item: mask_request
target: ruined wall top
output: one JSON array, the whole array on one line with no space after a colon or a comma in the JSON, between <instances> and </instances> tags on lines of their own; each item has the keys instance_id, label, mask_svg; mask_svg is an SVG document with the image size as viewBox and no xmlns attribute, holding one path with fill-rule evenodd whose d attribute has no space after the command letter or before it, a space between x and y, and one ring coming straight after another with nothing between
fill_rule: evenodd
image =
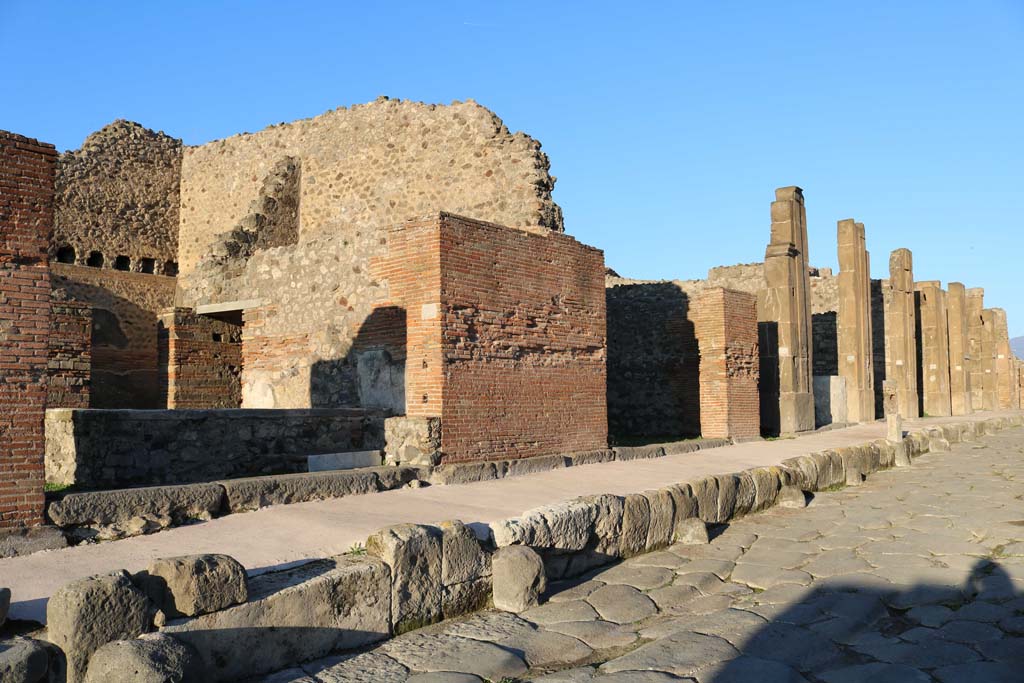
<instances>
[{"instance_id":1,"label":"ruined wall top","mask_svg":"<svg viewBox=\"0 0 1024 683\"><path fill-rule=\"evenodd\" d=\"M889 265L890 269L890 281L893 288L899 291L910 292L914 291L913 268L912 254L910 250L905 248L900 248L895 250L891 253Z\"/></svg>"},{"instance_id":2,"label":"ruined wall top","mask_svg":"<svg viewBox=\"0 0 1024 683\"><path fill-rule=\"evenodd\" d=\"M129 121L117 120L87 137L80 149L65 152L59 158L56 172L55 227L50 256L66 262L86 263L91 252L102 253L104 266L111 267L117 256L129 257L131 270L142 270L142 258L158 261L157 272L162 272L162 263L178 259L179 188L182 141Z\"/></svg>"},{"instance_id":3,"label":"ruined wall top","mask_svg":"<svg viewBox=\"0 0 1024 683\"><path fill-rule=\"evenodd\" d=\"M381 98L372 103L334 110L313 118L272 126L254 134L243 134L186 149L182 165L180 255L182 273L190 272L222 234L229 232L250 213L276 163L291 156L301 168L298 241L311 239L331 225L353 231L373 229L437 211L449 211L515 228L563 231L562 212L550 196L556 179L549 174L549 162L538 141L522 133L511 133L494 113L472 101L435 105Z\"/></svg>"}]
</instances>

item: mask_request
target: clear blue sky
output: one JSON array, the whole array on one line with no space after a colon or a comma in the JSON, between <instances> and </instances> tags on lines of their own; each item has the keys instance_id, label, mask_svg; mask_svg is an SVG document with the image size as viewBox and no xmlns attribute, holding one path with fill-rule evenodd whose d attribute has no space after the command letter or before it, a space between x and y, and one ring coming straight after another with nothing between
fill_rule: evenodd
<instances>
[{"instance_id":1,"label":"clear blue sky","mask_svg":"<svg viewBox=\"0 0 1024 683\"><path fill-rule=\"evenodd\" d=\"M710 266L761 260L768 235L768 210L775 186L798 184L806 191L813 264L835 267L835 220L853 217L866 224L874 277L886 276L888 252L903 245L914 251L916 279L958 280L986 288L986 304L1008 309L1011 335L1024 335L1024 219L1024 0L837 2L404 2L45 2L41 0L0 0L1 127L75 149L86 135L116 118L129 118L193 144L386 96L441 103L472 98L496 111L511 129L525 131L542 141L558 180L555 196L565 212L567 232L606 250L606 263L626 276L650 278L701 278Z\"/></svg>"}]
</instances>

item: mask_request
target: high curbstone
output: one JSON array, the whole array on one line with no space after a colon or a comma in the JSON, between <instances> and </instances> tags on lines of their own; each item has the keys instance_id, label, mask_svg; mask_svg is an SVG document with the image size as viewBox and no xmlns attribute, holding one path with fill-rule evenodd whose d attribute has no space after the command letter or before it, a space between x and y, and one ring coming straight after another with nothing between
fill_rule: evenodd
<instances>
[{"instance_id":1,"label":"high curbstone","mask_svg":"<svg viewBox=\"0 0 1024 683\"><path fill-rule=\"evenodd\" d=\"M647 499L650 512L650 522L644 550L648 552L666 547L671 544L674 525L675 506L673 498L667 489L661 489L656 491L645 491L642 495Z\"/></svg>"},{"instance_id":2,"label":"high curbstone","mask_svg":"<svg viewBox=\"0 0 1024 683\"><path fill-rule=\"evenodd\" d=\"M816 464L817 478L814 490L820 491L836 486L846 485L846 474L842 459L835 451L827 450L818 453L814 453L809 456Z\"/></svg>"},{"instance_id":3,"label":"high curbstone","mask_svg":"<svg viewBox=\"0 0 1024 683\"><path fill-rule=\"evenodd\" d=\"M750 473L746 471L742 471L732 475L736 484L736 499L732 517L737 518L749 514L753 508L756 496L756 486Z\"/></svg>"},{"instance_id":4,"label":"high curbstone","mask_svg":"<svg viewBox=\"0 0 1024 683\"><path fill-rule=\"evenodd\" d=\"M51 596L47 605L48 639L64 652L67 664L67 683L78 683L84 679L90 657L101 646L111 641L134 638L150 630L151 621L155 608L142 592L132 583L126 571L121 571L108 574L89 577L72 582L62 587Z\"/></svg>"},{"instance_id":5,"label":"high curbstone","mask_svg":"<svg viewBox=\"0 0 1024 683\"><path fill-rule=\"evenodd\" d=\"M673 532L684 520L698 516L698 503L693 494L692 488L687 484L675 484L665 488L672 499L673 503Z\"/></svg>"},{"instance_id":6,"label":"high curbstone","mask_svg":"<svg viewBox=\"0 0 1024 683\"><path fill-rule=\"evenodd\" d=\"M894 456L894 467L907 467L912 465L912 460L910 456L906 439L902 442L893 444Z\"/></svg>"},{"instance_id":7,"label":"high curbstone","mask_svg":"<svg viewBox=\"0 0 1024 683\"><path fill-rule=\"evenodd\" d=\"M631 557L645 552L650 525L650 501L641 494L629 494L624 497L623 504L622 529L621 534L620 553L623 558Z\"/></svg>"},{"instance_id":8,"label":"high curbstone","mask_svg":"<svg viewBox=\"0 0 1024 683\"><path fill-rule=\"evenodd\" d=\"M454 520L441 523L442 547L441 581L442 585L442 611L445 619L481 609L485 606L491 595L491 555L484 550L473 531L460 521Z\"/></svg>"},{"instance_id":9,"label":"high curbstone","mask_svg":"<svg viewBox=\"0 0 1024 683\"><path fill-rule=\"evenodd\" d=\"M781 488L777 500L777 506L785 508L803 508L807 506L806 493L796 486L790 485L786 485Z\"/></svg>"},{"instance_id":10,"label":"high curbstone","mask_svg":"<svg viewBox=\"0 0 1024 683\"><path fill-rule=\"evenodd\" d=\"M321 658L335 652L359 648L387 638L390 634L391 579L388 565L373 557L338 556L256 576L249 582L249 599L246 603L201 616L169 622L160 631L193 647L198 654L207 679L214 682L243 680L283 669L300 662Z\"/></svg>"},{"instance_id":11,"label":"high curbstone","mask_svg":"<svg viewBox=\"0 0 1024 683\"><path fill-rule=\"evenodd\" d=\"M895 445L885 439L880 439L872 442L878 453L879 469L886 469L895 466Z\"/></svg>"},{"instance_id":12,"label":"high curbstone","mask_svg":"<svg viewBox=\"0 0 1024 683\"><path fill-rule=\"evenodd\" d=\"M445 464L434 468L430 475L430 483L437 485L448 485L472 483L504 478L506 474L507 461L485 461L485 462Z\"/></svg>"},{"instance_id":13,"label":"high curbstone","mask_svg":"<svg viewBox=\"0 0 1024 683\"><path fill-rule=\"evenodd\" d=\"M566 456L571 467L615 461L615 452L611 449L601 449L603 450L583 451L575 452L571 453Z\"/></svg>"},{"instance_id":14,"label":"high curbstone","mask_svg":"<svg viewBox=\"0 0 1024 683\"><path fill-rule=\"evenodd\" d=\"M510 477L545 472L557 469L562 469L572 465L571 461L567 456L561 455L548 455L529 458L518 459L506 461L505 472L505 476Z\"/></svg>"},{"instance_id":15,"label":"high curbstone","mask_svg":"<svg viewBox=\"0 0 1024 683\"><path fill-rule=\"evenodd\" d=\"M754 498L751 508L751 512L760 512L772 507L775 503L782 487L782 482L780 474L782 468L774 467L757 467L746 471L751 478L754 486Z\"/></svg>"},{"instance_id":16,"label":"high curbstone","mask_svg":"<svg viewBox=\"0 0 1024 683\"><path fill-rule=\"evenodd\" d=\"M46 647L42 642L28 638L15 638L11 640L0 641L0 681L15 683L40 683L48 678L54 681L59 680L60 676L55 672L52 676L47 675L51 668L50 663L50 657Z\"/></svg>"},{"instance_id":17,"label":"high curbstone","mask_svg":"<svg viewBox=\"0 0 1024 683\"><path fill-rule=\"evenodd\" d=\"M841 458L845 475L844 485L860 485L866 477L866 466L863 453L859 447L853 446L848 447L841 447L835 453Z\"/></svg>"},{"instance_id":18,"label":"high curbstone","mask_svg":"<svg viewBox=\"0 0 1024 683\"><path fill-rule=\"evenodd\" d=\"M390 569L392 586L391 595L391 623L396 635L440 621L442 617L442 534L438 528L426 525L402 524L384 528L369 537L366 544L367 552L385 563Z\"/></svg>"},{"instance_id":19,"label":"high curbstone","mask_svg":"<svg viewBox=\"0 0 1024 683\"><path fill-rule=\"evenodd\" d=\"M539 604L539 596L546 590L546 577L544 563L536 552L525 546L508 546L497 549L492 559L493 583L493 600L495 608L507 612L520 613Z\"/></svg>"},{"instance_id":20,"label":"high curbstone","mask_svg":"<svg viewBox=\"0 0 1024 683\"><path fill-rule=\"evenodd\" d=\"M618 461L625 461L641 459L648 459L664 457L666 454L665 449L661 446L653 445L647 446L617 447L613 449L615 453L615 459Z\"/></svg>"},{"instance_id":21,"label":"high curbstone","mask_svg":"<svg viewBox=\"0 0 1024 683\"><path fill-rule=\"evenodd\" d=\"M817 491L818 473L818 466L816 460L809 455L802 455L787 459L782 462L782 466L790 471L794 479L794 484L798 486L803 490L812 491Z\"/></svg>"},{"instance_id":22,"label":"high curbstone","mask_svg":"<svg viewBox=\"0 0 1024 683\"><path fill-rule=\"evenodd\" d=\"M718 481L713 477L705 477L689 483L696 506L696 515L706 523L718 523L719 507L719 498Z\"/></svg>"},{"instance_id":23,"label":"high curbstone","mask_svg":"<svg viewBox=\"0 0 1024 683\"><path fill-rule=\"evenodd\" d=\"M191 646L164 634L146 634L137 639L113 641L100 647L91 658L84 683L141 683L200 682L206 680L198 655Z\"/></svg>"},{"instance_id":24,"label":"high curbstone","mask_svg":"<svg viewBox=\"0 0 1024 683\"><path fill-rule=\"evenodd\" d=\"M216 611L245 602L248 598L246 570L238 561L228 555L218 554L201 554L158 559L150 563L146 571L141 572L134 577L136 583L167 617L195 616Z\"/></svg>"},{"instance_id":25,"label":"high curbstone","mask_svg":"<svg viewBox=\"0 0 1024 683\"><path fill-rule=\"evenodd\" d=\"M685 545L696 545L707 544L709 541L707 526L701 519L695 517L684 520L676 528L674 542Z\"/></svg>"}]
</instances>

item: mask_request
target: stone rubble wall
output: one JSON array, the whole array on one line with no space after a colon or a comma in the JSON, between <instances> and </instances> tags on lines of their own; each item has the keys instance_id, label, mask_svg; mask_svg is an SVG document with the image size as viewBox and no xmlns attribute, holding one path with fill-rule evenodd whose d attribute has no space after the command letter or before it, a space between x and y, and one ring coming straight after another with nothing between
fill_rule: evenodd
<instances>
[{"instance_id":1,"label":"stone rubble wall","mask_svg":"<svg viewBox=\"0 0 1024 683\"><path fill-rule=\"evenodd\" d=\"M61 154L57 164L54 233L50 248L51 258L57 259L59 248L74 248L74 263L85 265L91 252L103 254L103 269L113 269L117 255L130 258L130 269L135 272L143 272L143 259L153 259L153 273L173 275L178 255L179 191L182 151L182 141L125 120L118 120L87 137L80 149Z\"/></svg>"},{"instance_id":2,"label":"stone rubble wall","mask_svg":"<svg viewBox=\"0 0 1024 683\"><path fill-rule=\"evenodd\" d=\"M479 535L458 520L435 525L405 524L380 529L353 553L245 579L231 557L212 555L157 560L137 575L121 572L75 581L51 597L47 615L49 634L71 665L69 681L82 680L87 670L109 666L103 653L111 644L165 637L180 650L175 672L180 676L196 667L215 681L235 681L266 674L308 660L356 649L401 633L480 609L500 593L518 592L520 587L506 584L530 578L498 570L496 559L509 546L525 546L540 555L548 579L574 578L596 567L681 542L707 542L706 525L723 523L782 504L795 505L795 495L862 483L872 472L910 463L915 457L1024 423L1020 415L946 424L913 431L898 442L882 440L789 458L779 465L709 476L627 496L595 495L544 506L496 523ZM179 605L190 605L189 616L168 620ZM151 576L163 577L163 591L153 591ZM168 661L155 653L141 664Z\"/></svg>"},{"instance_id":3,"label":"stone rubble wall","mask_svg":"<svg viewBox=\"0 0 1024 683\"><path fill-rule=\"evenodd\" d=\"M52 145L0 130L0 531L41 524L43 507L43 421L48 389L50 306L50 274L47 251L53 226L53 182L56 153Z\"/></svg>"},{"instance_id":4,"label":"stone rubble wall","mask_svg":"<svg viewBox=\"0 0 1024 683\"><path fill-rule=\"evenodd\" d=\"M245 216L275 164L288 155L301 161L299 242L343 229L350 237L433 211L446 210L518 228L563 229L561 212L550 196L555 180L548 172L549 162L537 141L522 133L511 133L495 114L471 101L434 105L381 98L372 103L334 110L313 118L273 126L254 134L242 134L185 150L182 165L180 231L181 272L187 277L210 250L217 236L230 230Z\"/></svg>"},{"instance_id":5,"label":"stone rubble wall","mask_svg":"<svg viewBox=\"0 0 1024 683\"><path fill-rule=\"evenodd\" d=\"M175 278L57 263L51 263L53 289L56 295L68 300L88 304L92 309L90 408L166 408L165 369L160 365L158 349L157 315L174 304Z\"/></svg>"},{"instance_id":6,"label":"stone rubble wall","mask_svg":"<svg viewBox=\"0 0 1024 683\"><path fill-rule=\"evenodd\" d=\"M352 409L271 411L233 410L80 410L54 409L46 414L46 478L49 483L75 486L79 489L117 488L207 482L225 478L305 471L307 455L383 448L383 415L377 412Z\"/></svg>"}]
</instances>

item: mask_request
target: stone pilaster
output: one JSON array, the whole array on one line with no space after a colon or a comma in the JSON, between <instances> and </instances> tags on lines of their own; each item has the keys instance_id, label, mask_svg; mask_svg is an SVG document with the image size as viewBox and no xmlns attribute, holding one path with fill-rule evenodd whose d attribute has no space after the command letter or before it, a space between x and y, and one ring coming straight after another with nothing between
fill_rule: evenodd
<instances>
[{"instance_id":1,"label":"stone pilaster","mask_svg":"<svg viewBox=\"0 0 1024 683\"><path fill-rule=\"evenodd\" d=\"M953 415L966 415L971 413L970 374L968 367L968 351L969 347L966 290L962 283L952 282L948 284L947 301L947 324L949 356L951 411Z\"/></svg>"},{"instance_id":2,"label":"stone pilaster","mask_svg":"<svg viewBox=\"0 0 1024 683\"><path fill-rule=\"evenodd\" d=\"M919 401L917 381L916 323L912 255L908 249L898 249L892 252L890 259L890 276L885 294L886 342L886 378L895 383L898 413L904 418L917 417L919 413Z\"/></svg>"},{"instance_id":3,"label":"stone pilaster","mask_svg":"<svg viewBox=\"0 0 1024 683\"><path fill-rule=\"evenodd\" d=\"M952 416L950 384L948 321L946 294L941 288L941 283L937 281L915 282L917 319L919 332L917 336L920 346L918 350L918 381L923 414L930 416Z\"/></svg>"},{"instance_id":4,"label":"stone pilaster","mask_svg":"<svg viewBox=\"0 0 1024 683\"><path fill-rule=\"evenodd\" d=\"M846 380L847 418L849 422L865 422L875 420L875 402L870 301L870 260L866 247L864 225L849 219L838 221L837 232L838 254L840 269L838 277L839 297L838 326L838 338L839 374Z\"/></svg>"},{"instance_id":5,"label":"stone pilaster","mask_svg":"<svg viewBox=\"0 0 1024 683\"><path fill-rule=\"evenodd\" d=\"M1007 316L1005 310L1000 308L993 308L995 372L996 376L997 404L1000 409L1008 409L1015 408L1019 405L1018 392L1018 384L1015 380L1014 373L1014 356L1010 347Z\"/></svg>"},{"instance_id":6,"label":"stone pilaster","mask_svg":"<svg viewBox=\"0 0 1024 683\"><path fill-rule=\"evenodd\" d=\"M968 339L967 365L971 395L971 412L984 410L984 385L985 365L982 351L984 292L984 288L968 288L966 292L966 308Z\"/></svg>"},{"instance_id":7,"label":"stone pilaster","mask_svg":"<svg viewBox=\"0 0 1024 683\"><path fill-rule=\"evenodd\" d=\"M981 314L982 323L981 328L981 368L982 386L981 409L988 411L997 410L999 405L996 366L996 321L993 309L982 309Z\"/></svg>"}]
</instances>

